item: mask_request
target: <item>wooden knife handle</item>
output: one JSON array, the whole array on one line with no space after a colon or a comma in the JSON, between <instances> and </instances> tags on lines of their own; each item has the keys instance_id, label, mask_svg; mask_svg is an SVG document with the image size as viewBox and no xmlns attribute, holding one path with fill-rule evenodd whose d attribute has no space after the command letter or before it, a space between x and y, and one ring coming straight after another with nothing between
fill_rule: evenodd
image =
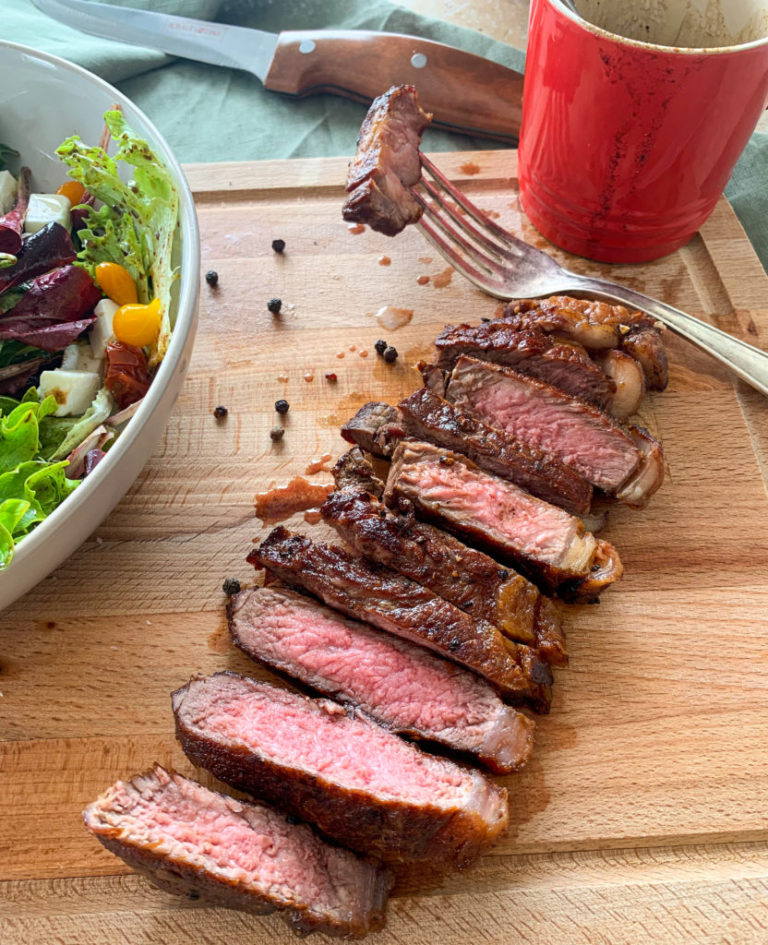
<instances>
[{"instance_id":1,"label":"wooden knife handle","mask_svg":"<svg viewBox=\"0 0 768 945\"><path fill-rule=\"evenodd\" d=\"M486 59L440 43L404 35L361 31L293 31L281 33L264 84L269 89L299 96L328 92L368 103L393 85L411 83L418 89L419 105L434 113L434 124L450 130L486 136L506 141L516 141L520 127L523 79L519 73Z\"/></svg>"}]
</instances>

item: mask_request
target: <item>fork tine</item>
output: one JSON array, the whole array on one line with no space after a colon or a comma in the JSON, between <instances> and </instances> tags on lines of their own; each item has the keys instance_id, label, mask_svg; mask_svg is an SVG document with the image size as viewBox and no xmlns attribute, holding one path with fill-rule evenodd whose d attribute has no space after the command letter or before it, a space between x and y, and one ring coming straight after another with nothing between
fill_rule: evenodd
<instances>
[{"instance_id":1,"label":"fork tine","mask_svg":"<svg viewBox=\"0 0 768 945\"><path fill-rule=\"evenodd\" d=\"M501 275L503 270L499 262L478 249L478 247L465 238L459 230L453 225L459 222L456 216L444 206L445 214L441 214L437 208L431 204L417 191L411 190L411 194L422 207L430 220L440 228L452 242L461 248L469 258L471 262L483 268L491 275Z\"/></svg>"},{"instance_id":2,"label":"fork tine","mask_svg":"<svg viewBox=\"0 0 768 945\"><path fill-rule=\"evenodd\" d=\"M478 244L500 259L492 262L516 262L520 257L520 252L512 252L504 246L500 245L492 240L488 236L448 205L441 191L435 187L431 181L423 177L420 182L421 186L445 212L448 218L459 227ZM423 207L429 208L423 201L419 200ZM419 199L418 195L412 188L411 192Z\"/></svg>"},{"instance_id":3,"label":"fork tine","mask_svg":"<svg viewBox=\"0 0 768 945\"><path fill-rule=\"evenodd\" d=\"M427 216L422 216L416 225L421 229L424 236L457 271L483 291L495 297L506 298L504 281L494 281L488 276L473 268L433 226Z\"/></svg>"},{"instance_id":4,"label":"fork tine","mask_svg":"<svg viewBox=\"0 0 768 945\"><path fill-rule=\"evenodd\" d=\"M520 255L530 253L533 247L513 235L492 220L449 181L430 159L420 152L421 164L458 205L478 223L487 229L507 245L519 251Z\"/></svg>"}]
</instances>

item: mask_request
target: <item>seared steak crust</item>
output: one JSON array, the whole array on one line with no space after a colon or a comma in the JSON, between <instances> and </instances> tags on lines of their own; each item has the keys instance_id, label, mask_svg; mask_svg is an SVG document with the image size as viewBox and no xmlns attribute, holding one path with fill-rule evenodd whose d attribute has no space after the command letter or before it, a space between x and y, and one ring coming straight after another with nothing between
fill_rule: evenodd
<instances>
[{"instance_id":1,"label":"seared steak crust","mask_svg":"<svg viewBox=\"0 0 768 945\"><path fill-rule=\"evenodd\" d=\"M475 326L464 324L457 326L447 326L434 342L438 350L438 366L445 370L450 370L460 356L467 355L507 366L550 384L572 395L603 408L607 407L616 391L616 385L590 358L583 346L574 341L563 342L541 331L515 329L505 320L494 320Z\"/></svg>"},{"instance_id":2,"label":"seared steak crust","mask_svg":"<svg viewBox=\"0 0 768 945\"><path fill-rule=\"evenodd\" d=\"M595 300L578 299L567 296L554 296L546 299L515 300L504 307L503 319L516 329L536 329L562 337L572 338L589 350L622 349L638 359L643 367L648 390L664 390L668 380L667 360L657 321L638 310L631 310L622 305Z\"/></svg>"},{"instance_id":3,"label":"seared steak crust","mask_svg":"<svg viewBox=\"0 0 768 945\"><path fill-rule=\"evenodd\" d=\"M356 414L341 426L341 436L348 442L354 444L372 455L389 458L400 440L407 436L401 411L397 408L381 402L368 402L359 409Z\"/></svg>"},{"instance_id":4,"label":"seared steak crust","mask_svg":"<svg viewBox=\"0 0 768 945\"><path fill-rule=\"evenodd\" d=\"M467 455L480 467L514 482L531 493L577 514L588 513L592 498L592 487L580 474L545 453L531 448L504 432L486 424L445 400L426 386L408 397L396 408L373 402L366 404L342 428L342 436L373 454L389 458L401 440L407 438L430 442Z\"/></svg>"},{"instance_id":5,"label":"seared steak crust","mask_svg":"<svg viewBox=\"0 0 768 945\"><path fill-rule=\"evenodd\" d=\"M408 224L417 222L423 210L408 190L421 176L419 150L422 133L433 117L418 106L416 88L410 84L393 87L374 100L362 124L357 143L357 152L349 167L347 181L348 198L341 211L346 221L368 224L373 229L391 236L396 235Z\"/></svg>"},{"instance_id":6,"label":"seared steak crust","mask_svg":"<svg viewBox=\"0 0 768 945\"><path fill-rule=\"evenodd\" d=\"M363 490L378 498L383 495L384 483L375 473L372 466L365 457L361 448L356 446L344 453L337 461L331 471L336 485L338 489L349 487Z\"/></svg>"},{"instance_id":7,"label":"seared steak crust","mask_svg":"<svg viewBox=\"0 0 768 945\"><path fill-rule=\"evenodd\" d=\"M312 541L301 535L293 535L283 527L276 527L248 557L248 562L267 569L286 583L303 588L341 612L429 648L485 677L504 696L511 699L529 699L544 711L550 704L552 676L548 666L540 661L532 649L504 639L496 627L481 619L476 620L425 588L397 573L356 558L341 548Z\"/></svg>"},{"instance_id":8,"label":"seared steak crust","mask_svg":"<svg viewBox=\"0 0 768 945\"><path fill-rule=\"evenodd\" d=\"M356 621L349 620L312 599L285 587L254 587L231 597L228 607L229 627L234 643L250 657L309 686L320 693L361 710L392 731L443 745L454 751L469 754L497 773L508 774L523 767L532 750L534 721L502 703L492 688L478 677L420 647Z\"/></svg>"},{"instance_id":9,"label":"seared steak crust","mask_svg":"<svg viewBox=\"0 0 768 945\"><path fill-rule=\"evenodd\" d=\"M408 500L418 515L517 567L544 588L566 597L593 598L606 586L619 578L622 570L618 555L612 546L586 531L581 520L524 492L511 483L488 474L462 455L422 443L405 441L397 448L392 461L384 497L387 504L392 505L403 499Z\"/></svg>"},{"instance_id":10,"label":"seared steak crust","mask_svg":"<svg viewBox=\"0 0 768 945\"><path fill-rule=\"evenodd\" d=\"M325 835L353 849L395 865L421 859L438 868L466 867L507 829L507 792L477 771L425 753L367 719L328 700L312 699L230 673L220 673L193 681L172 695L177 737L190 760L236 788L262 797L290 814L315 824Z\"/></svg>"},{"instance_id":11,"label":"seared steak crust","mask_svg":"<svg viewBox=\"0 0 768 945\"><path fill-rule=\"evenodd\" d=\"M394 569L429 589L474 617L492 623L513 639L533 647L544 661L559 666L568 664L565 640L557 610L532 583L514 571L502 567L493 559L429 524L416 521L412 515L399 514L387 508L364 490L349 488L329 494L321 509L322 515L357 552L381 565Z\"/></svg>"},{"instance_id":12,"label":"seared steak crust","mask_svg":"<svg viewBox=\"0 0 768 945\"><path fill-rule=\"evenodd\" d=\"M161 888L173 893L202 899L209 903L262 915L277 911L298 934L320 931L330 935L359 938L384 926L387 897L392 884L389 873L347 851L327 844L307 825L292 823L282 814L263 805L240 801L211 791L157 765L152 771L112 786L84 812L85 825L105 847ZM262 847L269 851L261 862L242 850L229 850L221 826L257 851ZM220 824L215 832L206 831L205 823L216 818Z\"/></svg>"}]
</instances>

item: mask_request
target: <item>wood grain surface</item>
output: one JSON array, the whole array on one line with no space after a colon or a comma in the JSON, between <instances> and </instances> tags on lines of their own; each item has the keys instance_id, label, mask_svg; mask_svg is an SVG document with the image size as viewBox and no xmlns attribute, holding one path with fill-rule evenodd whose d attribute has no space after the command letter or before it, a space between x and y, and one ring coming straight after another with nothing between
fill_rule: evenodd
<instances>
[{"instance_id":1,"label":"wood grain surface","mask_svg":"<svg viewBox=\"0 0 768 945\"><path fill-rule=\"evenodd\" d=\"M0 615L0 939L1 945L286 942L294 938L278 920L215 910L156 891L99 846L82 828L81 809L112 781L159 762L193 773L174 741L169 693L194 675L226 668L264 675L230 645L224 621L222 579L254 577L244 559L253 539L267 533L253 514L254 493L304 474L309 461L344 450L337 427L367 399L396 400L419 385L414 365L446 322L492 315L498 305L459 278L413 229L392 240L370 232L355 234L340 220L344 159L187 167L201 217L203 268L219 271L218 288L204 287L194 362L162 442L125 499L82 548L31 593ZM512 811L510 836L475 868L426 893L410 889L392 902L388 927L374 942L473 943L766 945L768 930L768 404L705 356L670 335L671 378L666 392L648 397L641 418L664 442L668 477L646 511L613 510L604 534L621 550L627 576L595 606L569 607L566 620L572 667L557 674L553 712L538 722L535 753L525 772L508 780ZM766 347L768 333L768 280L724 200L698 237L676 255L644 266L608 267L554 253L577 271L618 279ZM536 245L550 248L520 214L514 152L436 155L438 164L500 222ZM380 327L374 314L387 305L413 310L411 323L393 332ZM291 403L281 444L269 439L279 397ZM396 365L384 364L372 348L382 336L401 352ZM275 295L283 299L283 314L276 319L265 306ZM296 516L292 523L319 537L325 532ZM224 423L211 416L217 403L230 410ZM276 236L287 241L283 256L270 249ZM307 479L329 481L323 470Z\"/></svg>"}]
</instances>

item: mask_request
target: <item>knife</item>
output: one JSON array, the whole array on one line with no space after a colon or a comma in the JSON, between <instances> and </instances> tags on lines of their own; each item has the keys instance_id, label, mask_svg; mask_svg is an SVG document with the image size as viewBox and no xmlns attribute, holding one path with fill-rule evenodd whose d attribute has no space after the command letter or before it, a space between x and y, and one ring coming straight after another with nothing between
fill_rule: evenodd
<instances>
[{"instance_id":1,"label":"knife","mask_svg":"<svg viewBox=\"0 0 768 945\"><path fill-rule=\"evenodd\" d=\"M382 32L334 30L269 32L83 0L32 0L41 11L71 27L104 38L154 49L183 58L244 70L257 76L267 89L299 97L325 92L368 103L392 85L410 83L418 88L420 106L434 113L434 124L448 130L516 143L521 118L522 74L454 47L416 37Z\"/></svg>"}]
</instances>

